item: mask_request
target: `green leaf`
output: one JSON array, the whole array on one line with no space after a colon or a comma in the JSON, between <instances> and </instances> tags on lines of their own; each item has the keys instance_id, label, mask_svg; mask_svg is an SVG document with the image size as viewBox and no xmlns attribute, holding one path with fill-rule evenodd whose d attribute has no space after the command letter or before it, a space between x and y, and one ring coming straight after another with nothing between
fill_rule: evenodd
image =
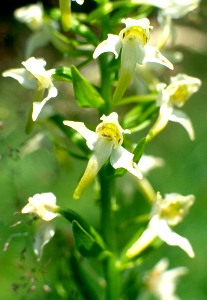
<instances>
[{"instance_id":1,"label":"green leaf","mask_svg":"<svg viewBox=\"0 0 207 300\"><path fill-rule=\"evenodd\" d=\"M70 222L73 223L74 221L78 223L88 235L92 237L95 242L103 249L105 248L104 242L98 232L90 225L76 212L70 209L64 209L60 208L59 213L64 217Z\"/></svg>"},{"instance_id":2,"label":"green leaf","mask_svg":"<svg viewBox=\"0 0 207 300\"><path fill-rule=\"evenodd\" d=\"M75 96L78 103L81 107L88 107L101 108L102 105L103 107L104 101L100 95L97 91L93 86L93 85L88 82L80 73L76 68L75 66L71 66L71 70L73 85Z\"/></svg>"},{"instance_id":3,"label":"green leaf","mask_svg":"<svg viewBox=\"0 0 207 300\"><path fill-rule=\"evenodd\" d=\"M94 45L95 47L99 42L99 41L96 35L91 31L89 27L82 22L76 18L74 17L72 21L71 28L71 29L76 35L78 34L82 36L82 37L86 39L87 43L90 43Z\"/></svg>"},{"instance_id":4,"label":"green leaf","mask_svg":"<svg viewBox=\"0 0 207 300\"><path fill-rule=\"evenodd\" d=\"M73 221L72 223L72 227L76 245L78 249L83 256L90 257L96 257L100 255L103 251L103 248L97 243L96 242L92 235L89 234L77 221Z\"/></svg>"},{"instance_id":5,"label":"green leaf","mask_svg":"<svg viewBox=\"0 0 207 300\"><path fill-rule=\"evenodd\" d=\"M141 139L137 145L133 152L134 154L134 162L138 163L140 159L144 152L146 141L146 137L145 137Z\"/></svg>"},{"instance_id":6,"label":"green leaf","mask_svg":"<svg viewBox=\"0 0 207 300\"><path fill-rule=\"evenodd\" d=\"M122 121L122 125L125 129L126 128L130 129L131 132L135 132L141 130L150 124L151 121L154 117L158 109L155 102L151 102L147 103L141 103L138 105L132 108L125 116Z\"/></svg>"}]
</instances>

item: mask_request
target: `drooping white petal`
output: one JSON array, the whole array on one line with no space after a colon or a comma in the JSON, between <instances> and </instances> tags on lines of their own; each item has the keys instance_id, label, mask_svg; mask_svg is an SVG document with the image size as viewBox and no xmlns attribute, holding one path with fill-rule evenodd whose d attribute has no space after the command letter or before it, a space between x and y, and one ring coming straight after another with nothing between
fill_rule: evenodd
<instances>
[{"instance_id":1,"label":"drooping white petal","mask_svg":"<svg viewBox=\"0 0 207 300\"><path fill-rule=\"evenodd\" d=\"M96 48L94 52L93 57L95 59L101 54L105 52L113 52L115 56L115 58L117 58L119 54L120 50L122 46L122 43L120 37L117 35L112 34L108 34L108 38L99 44Z\"/></svg>"},{"instance_id":2,"label":"drooping white petal","mask_svg":"<svg viewBox=\"0 0 207 300\"><path fill-rule=\"evenodd\" d=\"M85 139L90 150L93 150L94 148L94 143L96 142L97 138L97 134L94 132L88 129L83 122L65 121L64 120L63 124L72 128L81 134L81 136Z\"/></svg>"},{"instance_id":3,"label":"drooping white petal","mask_svg":"<svg viewBox=\"0 0 207 300\"><path fill-rule=\"evenodd\" d=\"M164 164L165 163L163 159L162 158L149 155L142 155L141 159L139 161L138 166L141 171L141 172L146 174L151 170L158 167L162 167Z\"/></svg>"},{"instance_id":4,"label":"drooping white petal","mask_svg":"<svg viewBox=\"0 0 207 300\"><path fill-rule=\"evenodd\" d=\"M50 88L49 88L47 97L46 97L40 102L34 102L33 105L32 120L35 121L38 117L43 107L47 102L50 99L57 96L58 92L56 88L52 84Z\"/></svg>"},{"instance_id":5,"label":"drooping white petal","mask_svg":"<svg viewBox=\"0 0 207 300\"><path fill-rule=\"evenodd\" d=\"M142 174L137 165L133 160L134 155L130 152L121 146L120 146L116 148L112 151L112 153L110 159L111 164L115 169L119 168L123 168L127 170L132 174L138 178L141 179L143 178Z\"/></svg>"},{"instance_id":6,"label":"drooping white petal","mask_svg":"<svg viewBox=\"0 0 207 300\"><path fill-rule=\"evenodd\" d=\"M36 89L37 87L37 82L34 77L32 77L30 73L26 70L23 68L15 69L10 69L6 71L5 70L2 74L3 77L11 77L16 80L24 87L28 89Z\"/></svg>"},{"instance_id":7,"label":"drooping white petal","mask_svg":"<svg viewBox=\"0 0 207 300\"><path fill-rule=\"evenodd\" d=\"M44 246L50 241L55 234L54 224L46 222L40 222L42 223L38 224L38 228L34 238L34 243L33 247L35 255L36 255L39 261L42 256Z\"/></svg>"},{"instance_id":8,"label":"drooping white petal","mask_svg":"<svg viewBox=\"0 0 207 300\"><path fill-rule=\"evenodd\" d=\"M155 215L150 221L149 226L156 232L160 239L164 241L169 245L173 246L177 246L184 250L190 257L194 257L195 255L193 250L192 247L187 239L183 237L172 231L165 220L159 219L159 217Z\"/></svg>"},{"instance_id":9,"label":"drooping white petal","mask_svg":"<svg viewBox=\"0 0 207 300\"><path fill-rule=\"evenodd\" d=\"M171 62L161 54L159 50L155 47L147 45L145 45L145 56L142 63L145 64L143 63L151 62L155 62L165 66L172 70L174 68Z\"/></svg>"},{"instance_id":10,"label":"drooping white petal","mask_svg":"<svg viewBox=\"0 0 207 300\"><path fill-rule=\"evenodd\" d=\"M184 127L188 134L191 140L193 140L195 139L195 135L192 123L188 116L183 112L175 109L173 109L173 113L169 116L169 120L175 122L179 123Z\"/></svg>"}]
</instances>

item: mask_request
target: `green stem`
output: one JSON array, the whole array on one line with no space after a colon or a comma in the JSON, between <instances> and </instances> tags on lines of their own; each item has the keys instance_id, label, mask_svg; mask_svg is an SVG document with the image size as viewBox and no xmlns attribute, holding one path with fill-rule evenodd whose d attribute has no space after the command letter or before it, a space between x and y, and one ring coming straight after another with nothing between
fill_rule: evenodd
<instances>
[{"instance_id":1,"label":"green stem","mask_svg":"<svg viewBox=\"0 0 207 300\"><path fill-rule=\"evenodd\" d=\"M116 237L114 219L114 214L112 204L113 206L112 199L112 191L113 181L111 177L111 166L107 166L101 170L99 174L100 174L101 195L101 209L102 207L101 222L102 236L109 250L111 251L112 255L108 257L103 261L103 265L104 269L107 286L106 285L106 289L105 300L118 300L120 291L120 273L117 266L116 247Z\"/></svg>"},{"instance_id":2,"label":"green stem","mask_svg":"<svg viewBox=\"0 0 207 300\"><path fill-rule=\"evenodd\" d=\"M111 111L112 92L111 87L112 89L111 80L111 72L109 68L108 53L103 53L99 58L100 73L101 79L101 94L103 98L105 101L105 105L103 113L108 115ZM102 25L101 40L105 40L107 37L108 32L109 34L109 24L110 20L108 15L106 15L102 17Z\"/></svg>"}]
</instances>

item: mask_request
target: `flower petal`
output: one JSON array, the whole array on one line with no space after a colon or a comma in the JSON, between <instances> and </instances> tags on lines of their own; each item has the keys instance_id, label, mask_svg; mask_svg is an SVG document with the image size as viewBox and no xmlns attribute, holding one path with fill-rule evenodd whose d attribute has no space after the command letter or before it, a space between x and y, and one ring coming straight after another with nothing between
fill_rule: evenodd
<instances>
[{"instance_id":1,"label":"flower petal","mask_svg":"<svg viewBox=\"0 0 207 300\"><path fill-rule=\"evenodd\" d=\"M26 70L23 68L17 68L15 69L10 69L6 71L5 70L2 74L3 77L11 77L16 80L24 87L28 89L36 89L37 87L37 80L36 82L35 78L32 78L30 73Z\"/></svg>"},{"instance_id":2,"label":"flower petal","mask_svg":"<svg viewBox=\"0 0 207 300\"><path fill-rule=\"evenodd\" d=\"M154 216L151 220L149 226L156 232L160 239L167 243L169 245L174 246L178 246L186 252L190 257L194 257L195 255L193 250L192 247L187 239L183 237L172 231L165 220L161 220L158 216Z\"/></svg>"},{"instance_id":3,"label":"flower petal","mask_svg":"<svg viewBox=\"0 0 207 300\"><path fill-rule=\"evenodd\" d=\"M184 127L188 134L190 139L193 140L195 139L195 135L193 127L191 121L186 114L181 111L179 111L175 109L173 109L173 113L169 116L169 120L175 122L179 123Z\"/></svg>"},{"instance_id":4,"label":"flower petal","mask_svg":"<svg viewBox=\"0 0 207 300\"><path fill-rule=\"evenodd\" d=\"M121 146L120 146L115 149L112 152L110 159L111 164L115 169L119 168L123 168L127 170L132 174L138 178L141 179L143 178L142 174L137 165L133 160L134 155L127 150Z\"/></svg>"},{"instance_id":5,"label":"flower petal","mask_svg":"<svg viewBox=\"0 0 207 300\"><path fill-rule=\"evenodd\" d=\"M119 54L122 44L120 37L118 35L108 34L108 38L99 44L96 48L94 52L93 57L95 59L101 54L105 52L113 52L115 56L115 58L117 58Z\"/></svg>"},{"instance_id":6,"label":"flower petal","mask_svg":"<svg viewBox=\"0 0 207 300\"><path fill-rule=\"evenodd\" d=\"M59 214L57 213L58 207L56 204L56 198L54 194L52 193L44 193L40 194L36 194L28 199L28 204L23 208L21 212L24 214L25 213L34 214L40 218L45 221L50 221L58 216Z\"/></svg>"},{"instance_id":7,"label":"flower petal","mask_svg":"<svg viewBox=\"0 0 207 300\"><path fill-rule=\"evenodd\" d=\"M78 3L80 5L82 5L84 2L84 0L75 0L77 4Z\"/></svg>"},{"instance_id":8,"label":"flower petal","mask_svg":"<svg viewBox=\"0 0 207 300\"><path fill-rule=\"evenodd\" d=\"M34 240L34 244L33 246L35 255L39 258L38 259L39 261L43 253L43 249L46 244L51 240L55 233L54 226L52 223L45 222L41 222L38 227Z\"/></svg>"},{"instance_id":9,"label":"flower petal","mask_svg":"<svg viewBox=\"0 0 207 300\"><path fill-rule=\"evenodd\" d=\"M47 97L42 100L42 102L34 102L33 105L32 120L35 121L36 121L36 120L40 113L43 107L47 102L50 99L57 96L58 92L56 88L52 84L50 88L49 88Z\"/></svg>"},{"instance_id":10,"label":"flower petal","mask_svg":"<svg viewBox=\"0 0 207 300\"><path fill-rule=\"evenodd\" d=\"M45 70L44 65L45 67L46 63L45 60L41 59L37 59L33 57L32 57L27 60L28 61L23 61L22 63L27 70L28 71L38 80L38 88L41 89L47 88L49 87L51 83L51 78L50 80L51 74L51 73Z\"/></svg>"},{"instance_id":11,"label":"flower petal","mask_svg":"<svg viewBox=\"0 0 207 300\"><path fill-rule=\"evenodd\" d=\"M64 120L63 124L72 128L78 132L78 133L82 135L85 140L86 138L87 144L87 145L91 151L92 150L94 149L94 143L96 142L97 138L97 134L94 132L88 129L83 122L65 121Z\"/></svg>"},{"instance_id":12,"label":"flower petal","mask_svg":"<svg viewBox=\"0 0 207 300\"><path fill-rule=\"evenodd\" d=\"M152 46L146 45L145 46L145 56L143 60L143 64L149 62L155 62L163 65L167 67L172 70L174 68L171 62L161 54L157 48Z\"/></svg>"}]
</instances>

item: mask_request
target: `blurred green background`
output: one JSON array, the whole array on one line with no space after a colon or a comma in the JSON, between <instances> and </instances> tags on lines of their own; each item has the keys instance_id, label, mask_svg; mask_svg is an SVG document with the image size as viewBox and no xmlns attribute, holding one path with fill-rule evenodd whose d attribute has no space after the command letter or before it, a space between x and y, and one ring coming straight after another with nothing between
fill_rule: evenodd
<instances>
[{"instance_id":1,"label":"blurred green background","mask_svg":"<svg viewBox=\"0 0 207 300\"><path fill-rule=\"evenodd\" d=\"M32 92L24 90L14 79L0 77L0 188L1 194L0 227L0 299L9 300L14 298L21 299L58 299L56 291L65 299L76 299L74 287L70 281L72 275L65 270L61 256L69 244L70 229L67 223L63 221L60 227L57 220L57 232L54 239L46 248L44 262L37 262L32 250L34 226L30 226L28 219L16 214L26 203L28 198L36 193L47 192L52 192L57 196L58 204L75 209L94 225L98 224L99 211L94 203L88 201L91 192L89 188L84 198L77 202L72 200L72 194L84 167L78 160L72 158L62 149L53 143L54 137L60 136L60 142L66 138L60 134L52 123L37 125L29 137L25 132L25 126L32 99ZM183 300L207 300L207 287L206 283L207 273L207 144L207 39L207 1L202 1L200 11L182 20L175 21L176 42L172 50L183 52L183 60L176 67L173 73L183 72L191 76L199 77L202 81L202 88L188 101L183 110L190 116L196 132L196 140L191 142L182 127L171 122L165 131L158 136L146 149L146 153L162 157L166 162L165 167L152 171L149 176L154 188L163 194L173 192L180 193L184 195L192 194L196 195L196 201L189 214L181 225L174 230L189 239L197 255L194 259L190 259L179 249L163 245L161 249L147 259L143 267L148 270L163 256L170 258L170 267L187 266L189 271L178 287L178 293ZM0 41L1 73L6 69L19 67L24 59L24 52L25 42L30 33L25 26L14 21L12 17L12 4L9 10L0 18ZM56 83L60 93L57 98L52 100L49 106L53 109L61 113L67 118L97 121L96 113L92 110L78 108L73 99L70 83ZM47 68L52 67L53 62L63 64L61 56L51 45L39 50L34 55L44 57L47 61ZM39 149L26 155L21 154L29 139L35 136L40 130L43 136L38 136L41 140ZM66 285L75 298L67 298L64 290ZM66 283L57 287L57 276L62 276ZM141 203L137 199L136 210L143 210ZM139 139L145 134L141 132L132 138ZM18 7L26 4L20 1ZM21 219L21 224L16 224Z\"/></svg>"}]
</instances>

